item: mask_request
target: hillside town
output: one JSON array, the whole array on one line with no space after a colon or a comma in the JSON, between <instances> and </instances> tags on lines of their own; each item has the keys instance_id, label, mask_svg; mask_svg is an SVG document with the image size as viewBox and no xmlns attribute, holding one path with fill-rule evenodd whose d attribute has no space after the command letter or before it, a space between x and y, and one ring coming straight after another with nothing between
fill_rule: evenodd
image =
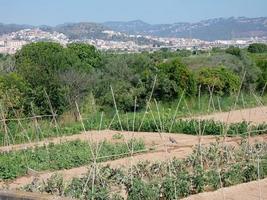
<instances>
[{"instance_id":1,"label":"hillside town","mask_svg":"<svg viewBox=\"0 0 267 200\"><path fill-rule=\"evenodd\" d=\"M112 31L102 31L102 33L106 34L108 39L92 39L72 40L62 33L54 32L50 32L44 31L38 28L32 29L26 29L11 33L0 36L0 53L5 54L14 54L17 50L21 49L23 45L34 42L43 41L51 41L59 43L65 46L69 43L76 42L80 42L87 43L93 45L100 50L105 51L132 52L138 52L147 51L152 52L164 48L174 51L178 49L197 50L209 50L215 47L226 48L230 46L235 46L243 48L253 43L267 43L267 38L265 37L258 38L258 37L245 38L229 40L224 40L206 41L198 39L190 38L180 38L160 37L150 36L132 35L128 35L123 33ZM152 42L148 44L138 44L137 40L142 37ZM128 39L127 41L123 40L114 40L110 39L115 35L118 36L122 35Z\"/></svg>"}]
</instances>

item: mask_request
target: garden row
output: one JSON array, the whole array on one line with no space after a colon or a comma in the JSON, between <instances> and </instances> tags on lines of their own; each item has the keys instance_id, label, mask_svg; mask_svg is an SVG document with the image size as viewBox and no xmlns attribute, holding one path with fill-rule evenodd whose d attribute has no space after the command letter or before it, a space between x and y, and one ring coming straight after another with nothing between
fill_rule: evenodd
<instances>
[{"instance_id":1,"label":"garden row","mask_svg":"<svg viewBox=\"0 0 267 200\"><path fill-rule=\"evenodd\" d=\"M64 182L63 178L60 174L56 174L49 179L46 183L42 182L35 182L24 187L24 190L32 192L40 192L80 199L91 199L102 200L111 199L115 200L124 199L121 194L125 189L129 200L137 200L141 199L148 200L155 200L159 199L168 200L183 198L189 195L207 191L217 190L217 189L255 180L263 178L267 176L267 144L263 143L250 146L243 143L239 149L229 146L222 146L218 144L214 144L208 147L196 148L192 154L187 158L183 160L174 159L169 162L161 162L156 163L142 162L136 165L131 169L127 170L121 169L112 169L107 166L102 168L93 177L94 168L91 166L90 173L80 178L75 178L69 183Z\"/></svg>"},{"instance_id":2,"label":"garden row","mask_svg":"<svg viewBox=\"0 0 267 200\"><path fill-rule=\"evenodd\" d=\"M85 130L87 131L91 130L108 129L123 131L131 131L154 132L184 133L185 134L196 135L200 134L205 135L219 135L236 136L259 135L267 133L267 124L265 123L256 125L243 121L243 122L228 124L211 120L200 120L193 119L189 120L175 119L169 116L155 116L149 113L144 117L140 114L135 116L134 114L128 115L122 115L119 121L117 117L113 120L110 118L105 118L101 119L101 115L97 115L88 119L84 120L83 124L79 122L69 124L55 127L56 126L51 126L51 122L43 121L37 127L32 123L26 124L23 129L15 122L8 124L9 130L8 135L0 131L0 145L15 144L27 143L31 141L39 141L47 138L78 134ZM27 129L24 128L28 125Z\"/></svg>"},{"instance_id":3,"label":"garden row","mask_svg":"<svg viewBox=\"0 0 267 200\"><path fill-rule=\"evenodd\" d=\"M41 171L48 170L53 170L68 169L81 166L92 163L96 156L98 162L115 159L122 157L128 156L132 149L133 146L133 152L145 150L145 146L143 140L130 140L128 144L124 143L112 143L105 141L97 146L98 145L94 144L90 145L88 142L84 142L76 140L78 141L73 141L55 145L54 144L50 144L46 146L36 148L33 150L31 149L13 152L5 153L0 153L0 180L13 179L27 174L29 170Z\"/></svg>"}]
</instances>

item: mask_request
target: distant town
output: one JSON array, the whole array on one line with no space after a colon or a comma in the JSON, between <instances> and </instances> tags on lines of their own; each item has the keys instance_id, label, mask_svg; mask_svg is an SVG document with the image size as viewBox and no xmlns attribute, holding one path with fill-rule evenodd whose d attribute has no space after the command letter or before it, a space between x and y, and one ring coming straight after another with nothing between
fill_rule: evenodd
<instances>
[{"instance_id":1,"label":"distant town","mask_svg":"<svg viewBox=\"0 0 267 200\"><path fill-rule=\"evenodd\" d=\"M224 40L206 41L198 39L190 38L159 37L152 36L136 35L127 35L127 37L130 39L121 41L109 39L110 40L98 39L78 39L72 40L62 33L56 32L52 32L44 31L38 28L32 29L25 29L0 36L0 54L13 54L17 51L22 48L23 45L34 42L43 41L47 41L58 42L64 46L70 43L77 42L87 43L88 44L93 45L97 48L102 51L133 52L151 51L155 51L161 49L166 48L174 51L178 49L197 50L202 50L206 51L210 50L215 47L224 48L231 46L237 46L243 48L253 43L267 43L267 37L258 37L244 38L228 40ZM126 36L124 33L106 30L101 32L105 34L110 38L120 35ZM148 44L140 44L134 40L139 38L144 38L151 42Z\"/></svg>"}]
</instances>

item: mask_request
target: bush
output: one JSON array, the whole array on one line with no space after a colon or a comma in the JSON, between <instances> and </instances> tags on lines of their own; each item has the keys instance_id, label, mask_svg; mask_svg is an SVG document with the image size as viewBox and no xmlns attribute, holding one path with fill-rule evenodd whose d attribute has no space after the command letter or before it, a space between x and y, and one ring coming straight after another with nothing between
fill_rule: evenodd
<instances>
[{"instance_id":1,"label":"bush","mask_svg":"<svg viewBox=\"0 0 267 200\"><path fill-rule=\"evenodd\" d=\"M186 65L182 64L180 60L179 59L175 59L170 61L162 63L158 66L158 79L155 88L154 92L154 96L158 99L162 100L166 100L177 99L177 97L181 95L183 91L185 91L185 95L190 96L194 96L196 93L196 82L195 78L193 74L188 68Z\"/></svg>"},{"instance_id":2,"label":"bush","mask_svg":"<svg viewBox=\"0 0 267 200\"><path fill-rule=\"evenodd\" d=\"M190 178L189 173L185 171L180 171L182 172L178 172L175 176L171 177L169 177L169 176L164 179L162 185L162 190L163 196L167 199L177 199L178 197L180 198L188 196L190 193Z\"/></svg>"},{"instance_id":3,"label":"bush","mask_svg":"<svg viewBox=\"0 0 267 200\"><path fill-rule=\"evenodd\" d=\"M261 71L261 75L258 78L257 83L258 81L257 85L257 89L260 91L262 91L264 89L266 90L262 92L265 92L266 91L267 75L267 60L262 60L257 62L257 66L259 67Z\"/></svg>"},{"instance_id":4,"label":"bush","mask_svg":"<svg viewBox=\"0 0 267 200\"><path fill-rule=\"evenodd\" d=\"M230 46L227 50L226 48L226 53L231 54L236 56L240 56L241 52L240 48L232 46Z\"/></svg>"},{"instance_id":5,"label":"bush","mask_svg":"<svg viewBox=\"0 0 267 200\"><path fill-rule=\"evenodd\" d=\"M77 101L88 94L90 90L88 90L89 86L93 85L91 79L90 73L94 68L99 67L101 61L100 54L94 47L89 45L76 43L69 44L66 49L58 43L48 42L39 42L26 45L15 54L17 72L28 82L33 90L32 96L33 102L40 112L42 114L51 114L51 109L47 101L47 97L44 91L46 91L50 99L50 101L55 112L60 114L67 109L67 101L73 105L75 100Z\"/></svg>"},{"instance_id":6,"label":"bush","mask_svg":"<svg viewBox=\"0 0 267 200\"><path fill-rule=\"evenodd\" d=\"M240 85L240 78L236 75L230 70L223 67L216 67L212 68L202 68L198 73L197 77L198 85L200 85L202 90L207 92L208 91L216 93L214 94L226 95L230 95L234 93L239 89Z\"/></svg>"},{"instance_id":7,"label":"bush","mask_svg":"<svg viewBox=\"0 0 267 200\"><path fill-rule=\"evenodd\" d=\"M28 83L21 76L16 73L12 73L8 74L5 74L1 76L0 77L0 105L7 115L6 118L16 115L15 111L26 114L30 112L31 93L31 89Z\"/></svg>"},{"instance_id":8,"label":"bush","mask_svg":"<svg viewBox=\"0 0 267 200\"><path fill-rule=\"evenodd\" d=\"M254 44L250 44L248 48L248 52L253 53L262 53L267 52L267 45L262 43L252 43Z\"/></svg>"},{"instance_id":9,"label":"bush","mask_svg":"<svg viewBox=\"0 0 267 200\"><path fill-rule=\"evenodd\" d=\"M159 189L157 185L158 184L149 183L151 184L146 183L140 179L138 178L134 178L132 184L127 184L126 188L128 195L128 199L131 200L138 200L142 199L147 200L155 200L159 199Z\"/></svg>"}]
</instances>

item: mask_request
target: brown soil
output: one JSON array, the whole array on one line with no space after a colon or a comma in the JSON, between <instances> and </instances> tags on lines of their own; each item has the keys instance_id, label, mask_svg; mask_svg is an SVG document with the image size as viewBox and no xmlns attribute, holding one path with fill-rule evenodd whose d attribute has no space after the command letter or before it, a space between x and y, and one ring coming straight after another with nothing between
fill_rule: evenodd
<instances>
[{"instance_id":1,"label":"brown soil","mask_svg":"<svg viewBox=\"0 0 267 200\"><path fill-rule=\"evenodd\" d=\"M250 182L248 183L241 184L234 186L217 190L218 191L211 192L207 192L190 196L190 197L183 199L184 200L267 200L267 179L262 179L264 180Z\"/></svg>"},{"instance_id":2,"label":"brown soil","mask_svg":"<svg viewBox=\"0 0 267 200\"><path fill-rule=\"evenodd\" d=\"M235 110L227 112L213 113L215 114L197 116L191 117L192 120L192 118L194 119L211 120L220 121L226 123L236 123L244 121L250 122L255 124L266 123L267 123L267 106L263 106L261 107L249 108L247 109ZM186 118L186 119L190 119L191 118Z\"/></svg>"}]
</instances>

